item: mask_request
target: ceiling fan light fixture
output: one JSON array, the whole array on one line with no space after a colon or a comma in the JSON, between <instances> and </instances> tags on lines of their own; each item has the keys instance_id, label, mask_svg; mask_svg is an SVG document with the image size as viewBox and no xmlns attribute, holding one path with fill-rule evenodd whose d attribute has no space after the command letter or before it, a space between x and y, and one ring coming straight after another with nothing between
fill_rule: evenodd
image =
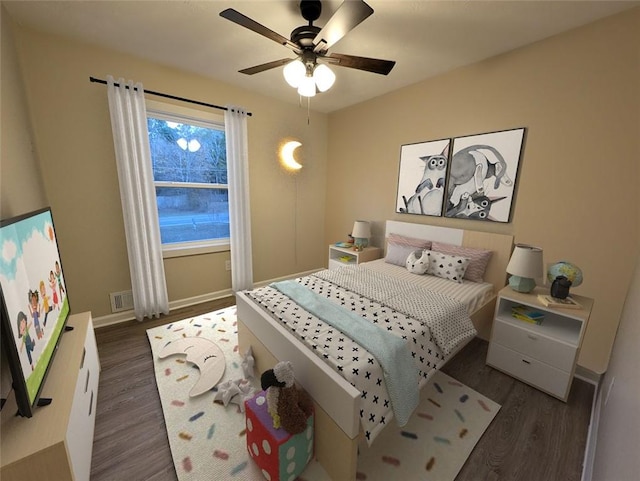
<instances>
[{"instance_id":1,"label":"ceiling fan light fixture","mask_svg":"<svg viewBox=\"0 0 640 481\"><path fill-rule=\"evenodd\" d=\"M334 83L336 78L334 73L326 64L320 64L316 66L313 74L313 78L316 84L319 91L324 92L330 89Z\"/></svg>"},{"instance_id":2,"label":"ceiling fan light fixture","mask_svg":"<svg viewBox=\"0 0 640 481\"><path fill-rule=\"evenodd\" d=\"M315 96L316 92L316 84L312 76L305 76L298 87L298 91L299 95L306 97L311 97Z\"/></svg>"},{"instance_id":3,"label":"ceiling fan light fixture","mask_svg":"<svg viewBox=\"0 0 640 481\"><path fill-rule=\"evenodd\" d=\"M283 74L286 81L290 86L294 88L298 88L302 82L306 75L306 68L304 64L300 59L297 59L287 64L286 64L283 70Z\"/></svg>"},{"instance_id":4,"label":"ceiling fan light fixture","mask_svg":"<svg viewBox=\"0 0 640 481\"><path fill-rule=\"evenodd\" d=\"M325 63L336 65L383 75L387 75L395 65L395 61L333 53L329 54L329 50L348 33L375 12L364 0L344 0L322 27L313 24L319 19L322 9L322 0L303 0L298 2L301 15L309 23L295 28L291 33L289 38L283 36L232 8L228 8L220 12L220 16L281 45L288 48L299 57L292 61L287 58L269 62L238 71L249 76L284 65L283 74L288 84L297 90L301 96L312 97L318 92L324 92L330 89L334 83L336 76Z\"/></svg>"}]
</instances>

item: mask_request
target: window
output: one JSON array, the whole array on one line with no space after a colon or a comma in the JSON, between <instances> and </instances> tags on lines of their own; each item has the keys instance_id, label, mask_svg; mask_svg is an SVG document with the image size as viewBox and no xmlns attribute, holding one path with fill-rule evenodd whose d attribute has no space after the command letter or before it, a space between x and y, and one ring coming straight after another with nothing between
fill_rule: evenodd
<instances>
[{"instance_id":1,"label":"window","mask_svg":"<svg viewBox=\"0 0 640 481\"><path fill-rule=\"evenodd\" d=\"M164 257L228 250L229 246L229 219L225 132L223 116L156 102L147 101L147 118L152 164L158 209L161 239Z\"/></svg>"}]
</instances>

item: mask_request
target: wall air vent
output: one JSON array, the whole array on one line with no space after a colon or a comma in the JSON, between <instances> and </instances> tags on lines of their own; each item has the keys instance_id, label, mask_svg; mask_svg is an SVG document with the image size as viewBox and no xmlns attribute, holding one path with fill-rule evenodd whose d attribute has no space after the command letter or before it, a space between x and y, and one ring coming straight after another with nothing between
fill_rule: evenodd
<instances>
[{"instance_id":1,"label":"wall air vent","mask_svg":"<svg viewBox=\"0 0 640 481\"><path fill-rule=\"evenodd\" d=\"M127 290L129 291L125 291L110 293L111 309L112 313L115 313L134 309L133 300L133 295L131 290Z\"/></svg>"}]
</instances>

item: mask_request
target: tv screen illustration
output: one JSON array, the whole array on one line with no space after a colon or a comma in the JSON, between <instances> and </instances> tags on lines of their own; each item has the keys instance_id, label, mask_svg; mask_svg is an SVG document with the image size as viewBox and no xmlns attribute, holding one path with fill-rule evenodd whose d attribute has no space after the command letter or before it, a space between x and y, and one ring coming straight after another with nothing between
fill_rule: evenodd
<instances>
[{"instance_id":1,"label":"tv screen illustration","mask_svg":"<svg viewBox=\"0 0 640 481\"><path fill-rule=\"evenodd\" d=\"M22 416L31 417L38 402L44 383L69 314L69 304L51 209L46 208L17 217L0 221L0 282L2 302L2 341L9 363L18 410Z\"/></svg>"}]
</instances>

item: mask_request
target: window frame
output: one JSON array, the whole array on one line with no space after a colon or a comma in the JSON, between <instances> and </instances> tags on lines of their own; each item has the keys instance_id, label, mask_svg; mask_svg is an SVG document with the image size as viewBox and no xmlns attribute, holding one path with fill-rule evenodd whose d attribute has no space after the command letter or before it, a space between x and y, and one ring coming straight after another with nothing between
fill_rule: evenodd
<instances>
[{"instance_id":1,"label":"window frame","mask_svg":"<svg viewBox=\"0 0 640 481\"><path fill-rule=\"evenodd\" d=\"M146 115L155 118L167 121L190 124L205 128L219 128L225 132L224 116L213 112L184 107L173 104L146 99ZM230 251L230 239L227 237L218 239L191 241L179 243L162 244L162 255L164 259L171 258L204 254L210 253ZM216 184L185 182L154 181L154 187L221 189L228 189L228 184Z\"/></svg>"}]
</instances>

